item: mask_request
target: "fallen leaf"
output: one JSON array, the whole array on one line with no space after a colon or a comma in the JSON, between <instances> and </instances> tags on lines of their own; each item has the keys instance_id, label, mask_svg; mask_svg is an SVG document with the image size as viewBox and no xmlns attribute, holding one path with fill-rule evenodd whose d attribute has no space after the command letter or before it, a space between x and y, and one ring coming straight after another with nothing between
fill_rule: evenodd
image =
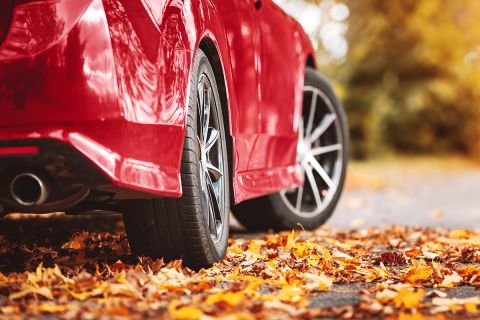
<instances>
[{"instance_id":1,"label":"fallen leaf","mask_svg":"<svg viewBox=\"0 0 480 320\"><path fill-rule=\"evenodd\" d=\"M200 318L201 317L203 313L201 309L194 307L186 306L182 306L182 302L176 300L169 303L168 308L169 313L172 318L177 319L195 320Z\"/></svg>"},{"instance_id":2,"label":"fallen leaf","mask_svg":"<svg viewBox=\"0 0 480 320\"><path fill-rule=\"evenodd\" d=\"M419 289L415 291L414 289L406 288L402 288L393 299L396 306L396 307L415 308L419 307L421 303L425 296L425 292L424 289Z\"/></svg>"},{"instance_id":3,"label":"fallen leaf","mask_svg":"<svg viewBox=\"0 0 480 320\"><path fill-rule=\"evenodd\" d=\"M32 285L27 284L23 284L20 291L10 294L9 297L10 300L16 300L24 297L28 295L38 295L44 297L48 299L53 300L53 296L50 288L46 287L36 287Z\"/></svg>"}]
</instances>

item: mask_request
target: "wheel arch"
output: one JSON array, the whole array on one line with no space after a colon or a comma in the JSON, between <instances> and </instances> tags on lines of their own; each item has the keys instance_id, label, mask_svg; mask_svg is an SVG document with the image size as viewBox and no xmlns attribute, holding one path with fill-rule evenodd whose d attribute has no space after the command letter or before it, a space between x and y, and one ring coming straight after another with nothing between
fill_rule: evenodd
<instances>
[{"instance_id":1,"label":"wheel arch","mask_svg":"<svg viewBox=\"0 0 480 320\"><path fill-rule=\"evenodd\" d=\"M311 67L309 68L315 69L317 68L316 63L316 61L312 53L311 53L307 55L306 63L306 67Z\"/></svg>"}]
</instances>

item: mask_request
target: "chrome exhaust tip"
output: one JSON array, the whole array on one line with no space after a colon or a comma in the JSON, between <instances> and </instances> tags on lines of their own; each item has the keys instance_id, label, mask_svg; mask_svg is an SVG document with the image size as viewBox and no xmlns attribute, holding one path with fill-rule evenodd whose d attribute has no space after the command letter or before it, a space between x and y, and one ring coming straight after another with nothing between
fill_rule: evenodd
<instances>
[{"instance_id":1,"label":"chrome exhaust tip","mask_svg":"<svg viewBox=\"0 0 480 320\"><path fill-rule=\"evenodd\" d=\"M10 188L11 195L14 200L19 204L25 206L41 205L48 199L49 191L47 185L44 179L37 175L33 173L21 173L14 178L11 183Z\"/></svg>"}]
</instances>

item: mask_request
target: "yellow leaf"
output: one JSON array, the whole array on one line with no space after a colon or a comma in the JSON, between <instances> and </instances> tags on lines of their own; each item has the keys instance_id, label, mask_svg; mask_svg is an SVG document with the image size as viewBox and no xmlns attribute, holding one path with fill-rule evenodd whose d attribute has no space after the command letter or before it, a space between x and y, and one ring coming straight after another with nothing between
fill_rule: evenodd
<instances>
[{"instance_id":1,"label":"yellow leaf","mask_svg":"<svg viewBox=\"0 0 480 320\"><path fill-rule=\"evenodd\" d=\"M235 315L235 319L238 320L255 320L256 318L251 314L247 312L236 312Z\"/></svg>"},{"instance_id":2,"label":"yellow leaf","mask_svg":"<svg viewBox=\"0 0 480 320\"><path fill-rule=\"evenodd\" d=\"M288 236L287 238L287 242L285 248L286 251L291 251L293 247L294 248L296 240L295 237L295 232L293 229Z\"/></svg>"},{"instance_id":3,"label":"yellow leaf","mask_svg":"<svg viewBox=\"0 0 480 320\"><path fill-rule=\"evenodd\" d=\"M36 278L35 281L36 279L35 283L36 282L42 279L43 272L42 268L43 270L43 262L40 262L36 269L35 276L36 274Z\"/></svg>"},{"instance_id":4,"label":"yellow leaf","mask_svg":"<svg viewBox=\"0 0 480 320\"><path fill-rule=\"evenodd\" d=\"M230 253L238 254L240 254L244 253L244 252L241 247L235 245L235 246L230 247L228 250Z\"/></svg>"},{"instance_id":5,"label":"yellow leaf","mask_svg":"<svg viewBox=\"0 0 480 320\"><path fill-rule=\"evenodd\" d=\"M326 269L330 269L332 267L333 261L330 251L322 246L318 246L317 249L319 254L320 253L321 254L323 262L322 268Z\"/></svg>"},{"instance_id":6,"label":"yellow leaf","mask_svg":"<svg viewBox=\"0 0 480 320\"><path fill-rule=\"evenodd\" d=\"M414 266L409 269L405 276L405 277L408 281L412 283L423 282L430 279L433 274L433 270L431 266L425 265L420 265L418 266Z\"/></svg>"},{"instance_id":7,"label":"yellow leaf","mask_svg":"<svg viewBox=\"0 0 480 320\"><path fill-rule=\"evenodd\" d=\"M297 287L289 286L284 286L277 295L277 298L282 301L287 302L292 302L294 303L299 302L303 300L302 295L303 297L303 293L301 289Z\"/></svg>"},{"instance_id":8,"label":"yellow leaf","mask_svg":"<svg viewBox=\"0 0 480 320\"><path fill-rule=\"evenodd\" d=\"M461 229L451 230L451 237L456 238L466 238L470 235L469 234L466 230Z\"/></svg>"},{"instance_id":9,"label":"yellow leaf","mask_svg":"<svg viewBox=\"0 0 480 320\"><path fill-rule=\"evenodd\" d=\"M409 314L405 313L400 313L398 317L398 320L426 320L429 318L425 318L422 314L418 313Z\"/></svg>"},{"instance_id":10,"label":"yellow leaf","mask_svg":"<svg viewBox=\"0 0 480 320\"><path fill-rule=\"evenodd\" d=\"M66 305L48 304L41 304L38 308L40 311L48 313L61 313L65 312L69 310L71 306L70 305Z\"/></svg>"},{"instance_id":11,"label":"yellow leaf","mask_svg":"<svg viewBox=\"0 0 480 320\"><path fill-rule=\"evenodd\" d=\"M310 251L309 246L307 242L301 241L303 242L297 242L294 246L294 251L293 251L296 256L300 258L303 258L308 255Z\"/></svg>"},{"instance_id":12,"label":"yellow leaf","mask_svg":"<svg viewBox=\"0 0 480 320\"><path fill-rule=\"evenodd\" d=\"M412 289L408 288L402 288L397 294L394 298L394 302L396 306L397 307L414 308L419 307L421 302L424 298L425 297L425 293L424 289L420 289L416 291Z\"/></svg>"},{"instance_id":13,"label":"yellow leaf","mask_svg":"<svg viewBox=\"0 0 480 320\"><path fill-rule=\"evenodd\" d=\"M314 266L318 265L320 261L320 257L316 254L310 254L309 256L308 254L306 261L309 266Z\"/></svg>"},{"instance_id":14,"label":"yellow leaf","mask_svg":"<svg viewBox=\"0 0 480 320\"><path fill-rule=\"evenodd\" d=\"M83 301L91 297L101 295L103 292L104 286L100 286L99 288L92 291L77 292L70 290L68 290L68 292L74 299L78 300Z\"/></svg>"},{"instance_id":15,"label":"yellow leaf","mask_svg":"<svg viewBox=\"0 0 480 320\"><path fill-rule=\"evenodd\" d=\"M318 290L322 291L326 291L330 290L331 287L334 279L324 275L320 275L319 277L318 286Z\"/></svg>"},{"instance_id":16,"label":"yellow leaf","mask_svg":"<svg viewBox=\"0 0 480 320\"><path fill-rule=\"evenodd\" d=\"M477 304L473 302L467 302L465 305L465 310L469 313L477 313Z\"/></svg>"},{"instance_id":17,"label":"yellow leaf","mask_svg":"<svg viewBox=\"0 0 480 320\"><path fill-rule=\"evenodd\" d=\"M187 306L183 306L179 307L182 303L177 300L173 300L175 301L170 302L168 306L168 310L171 317L177 319L183 319L194 320L198 319L202 316L203 312L199 308Z\"/></svg>"},{"instance_id":18,"label":"yellow leaf","mask_svg":"<svg viewBox=\"0 0 480 320\"><path fill-rule=\"evenodd\" d=\"M248 246L248 251L257 255L261 254L260 253L261 247L258 242L257 240L252 240L250 243L249 248Z\"/></svg>"},{"instance_id":19,"label":"yellow leaf","mask_svg":"<svg viewBox=\"0 0 480 320\"><path fill-rule=\"evenodd\" d=\"M245 298L245 295L243 291L239 291L237 292L219 292L212 295L207 298L206 303L209 304L215 304L219 302L223 302L231 306L236 306L240 304Z\"/></svg>"},{"instance_id":20,"label":"yellow leaf","mask_svg":"<svg viewBox=\"0 0 480 320\"><path fill-rule=\"evenodd\" d=\"M232 280L239 279L237 278L241 275L239 275L239 267L235 267L233 271L232 271L228 274L227 274L225 278L228 280ZM220 279L216 279L219 280L220 282Z\"/></svg>"},{"instance_id":21,"label":"yellow leaf","mask_svg":"<svg viewBox=\"0 0 480 320\"><path fill-rule=\"evenodd\" d=\"M389 273L388 271L383 264L384 263L380 263L381 268L373 267L365 273L365 281L368 283L378 279L386 279L389 277Z\"/></svg>"},{"instance_id":22,"label":"yellow leaf","mask_svg":"<svg viewBox=\"0 0 480 320\"><path fill-rule=\"evenodd\" d=\"M42 287L38 288L28 284L23 284L20 291L15 293L12 293L9 297L10 300L15 300L31 294L34 295L39 295L51 300L53 300L53 296L51 290L47 287Z\"/></svg>"}]
</instances>

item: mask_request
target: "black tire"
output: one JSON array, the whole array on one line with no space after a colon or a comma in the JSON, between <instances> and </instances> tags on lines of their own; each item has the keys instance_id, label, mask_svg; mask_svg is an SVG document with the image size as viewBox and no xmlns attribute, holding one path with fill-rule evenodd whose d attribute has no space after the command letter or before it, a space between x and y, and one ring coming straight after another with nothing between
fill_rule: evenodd
<instances>
[{"instance_id":1,"label":"black tire","mask_svg":"<svg viewBox=\"0 0 480 320\"><path fill-rule=\"evenodd\" d=\"M134 254L166 259L168 261L182 258L187 266L196 269L209 266L223 259L228 244L229 222L229 180L225 130L219 94L212 66L203 51L199 50L194 61L190 83L190 95L185 139L181 164L181 178L183 194L179 199L167 198L148 200L132 200L124 203L124 223L131 248ZM212 176L203 164L213 164L216 158L215 165L223 171L223 176ZM209 123L206 130L202 130L200 121ZM205 118L208 103L210 107L209 117ZM210 201L217 201L216 212ZM212 143L207 146L202 143L208 139ZM203 89L199 90L200 85Z\"/></svg>"},{"instance_id":2,"label":"black tire","mask_svg":"<svg viewBox=\"0 0 480 320\"><path fill-rule=\"evenodd\" d=\"M348 156L348 128L345 114L342 106L328 81L315 70L307 67L305 79L305 92L304 96L303 117L308 117L313 99L313 90L309 101L307 98L307 89L312 87L317 89L323 94L325 98L323 102L328 108L333 109L336 114L336 119L332 120L335 128L335 133L328 132L334 129L327 129L324 134L330 134L332 139L333 135L339 136L337 141L341 141L343 146L341 150L336 151L341 159L336 167L342 172L335 173L337 176L338 184L332 197L328 196L328 206L326 202L324 208L319 208L319 212L311 216L296 214L292 208L286 205L284 199L287 199L284 191L243 202L233 207L232 210L239 222L249 230L260 230L264 231L269 229L280 230L302 229L311 230L325 223L332 214L340 197L343 188L347 166ZM302 187L302 193L300 196L300 211L305 206L306 208L309 204L302 204L307 200ZM318 111L314 111L313 118L317 116ZM295 189L296 195L300 194L299 189ZM322 102L319 100L314 108L320 108L317 104ZM306 188L307 178L305 178L305 190ZM331 103L327 105L327 98ZM309 190L313 190L312 184ZM319 139L324 139L322 135ZM327 158L326 153L323 157Z\"/></svg>"}]
</instances>

